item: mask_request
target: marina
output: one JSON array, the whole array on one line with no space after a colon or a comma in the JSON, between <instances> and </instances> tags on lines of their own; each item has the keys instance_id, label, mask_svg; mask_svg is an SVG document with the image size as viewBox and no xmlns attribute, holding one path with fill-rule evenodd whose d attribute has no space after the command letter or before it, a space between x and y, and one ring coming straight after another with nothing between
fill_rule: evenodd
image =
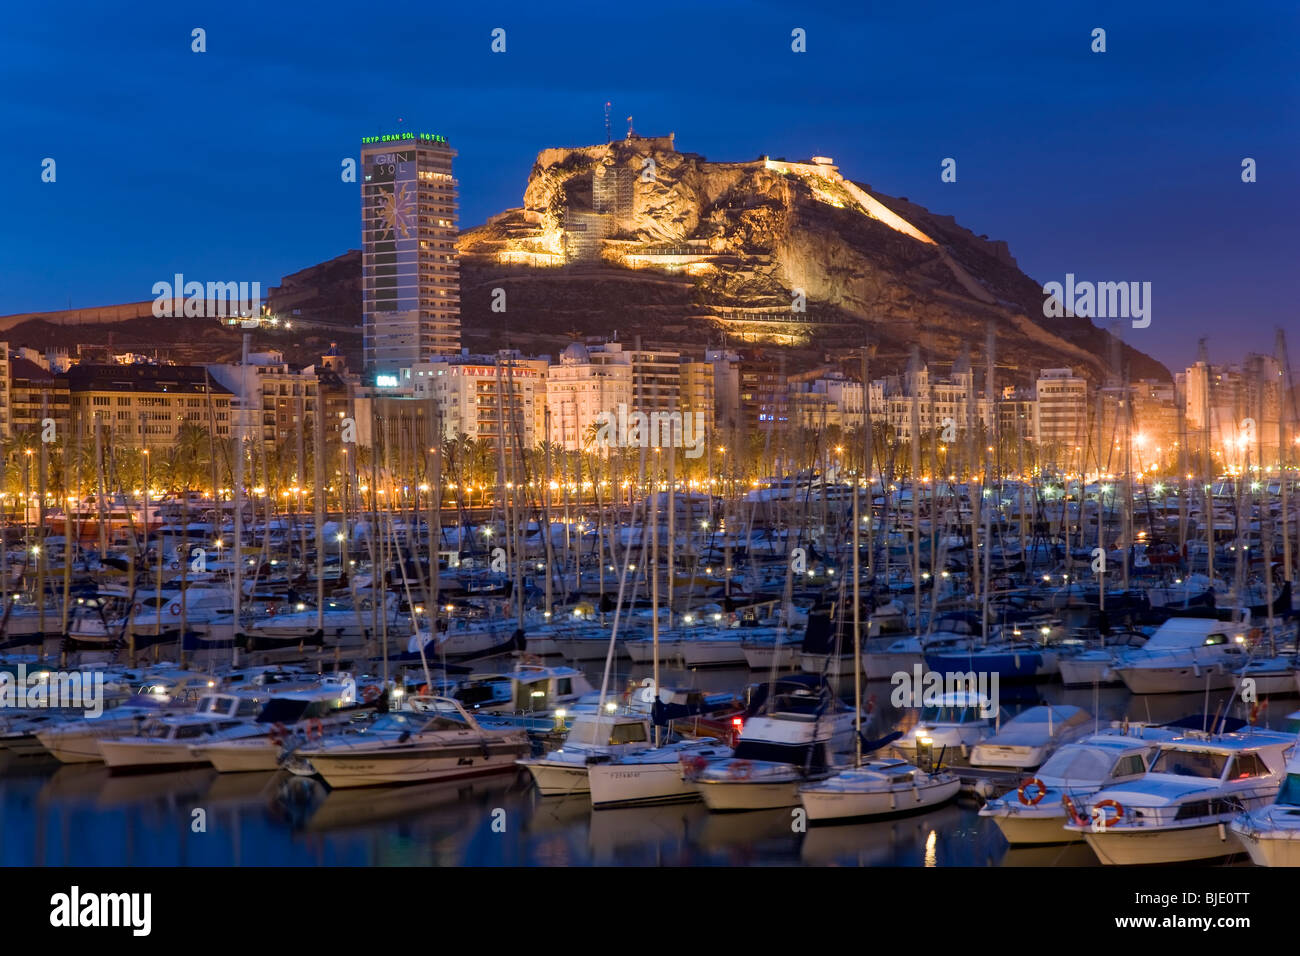
<instances>
[{"instance_id":1,"label":"marina","mask_svg":"<svg viewBox=\"0 0 1300 956\"><path fill-rule=\"evenodd\" d=\"M0 816L23 818L31 864L80 809L113 795L113 819L177 826L201 810L229 818L200 845L217 859L247 852L389 854L391 831L412 834L403 853L459 855L460 863L507 866L561 852L574 862L754 862L947 866L1285 863L1292 757L1300 719L1300 663L1293 579L1300 552L1300 490L1292 467L1263 468L1244 445L1203 460L1204 478L1150 471L1060 470L1022 439L942 446L948 476L934 473L939 451L877 430L865 408L856 426L831 434L769 431L747 460L710 441L697 457L676 444L589 453L502 445L477 478L464 481L458 443L417 434L407 420L372 417L369 446L303 434L297 461L319 476L310 494L293 475L250 487L267 452L237 438L225 485L133 490L116 483L118 454L95 429L91 470L65 506L37 494L3 531L0 634ZM44 455L26 463L44 488L73 461ZM1133 421L1116 422L1120 451L1142 444ZM1166 467L1193 467L1182 451ZM434 835L455 819L457 838Z\"/></svg>"}]
</instances>

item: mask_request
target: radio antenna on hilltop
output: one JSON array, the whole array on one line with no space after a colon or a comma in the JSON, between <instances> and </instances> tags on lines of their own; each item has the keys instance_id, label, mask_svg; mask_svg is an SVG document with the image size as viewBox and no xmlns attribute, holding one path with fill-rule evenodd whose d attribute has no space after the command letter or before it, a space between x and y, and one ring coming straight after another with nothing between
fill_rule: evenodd
<instances>
[{"instance_id":1,"label":"radio antenna on hilltop","mask_svg":"<svg viewBox=\"0 0 1300 956\"><path fill-rule=\"evenodd\" d=\"M609 100L604 105L604 117L606 137L606 143L612 142L611 123L611 117L610 113L612 104Z\"/></svg>"}]
</instances>

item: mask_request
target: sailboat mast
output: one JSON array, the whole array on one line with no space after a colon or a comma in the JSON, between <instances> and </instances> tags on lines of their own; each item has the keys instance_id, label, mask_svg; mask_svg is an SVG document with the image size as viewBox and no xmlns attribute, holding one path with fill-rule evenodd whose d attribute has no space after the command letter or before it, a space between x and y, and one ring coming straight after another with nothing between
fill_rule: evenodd
<instances>
[{"instance_id":1,"label":"sailboat mast","mask_svg":"<svg viewBox=\"0 0 1300 956\"><path fill-rule=\"evenodd\" d=\"M1279 384L1278 448L1282 550L1284 581L1292 582L1292 551L1289 530L1290 520L1288 462L1291 456L1291 446L1290 438L1291 424L1290 416L1292 397L1289 363L1284 330L1279 327L1276 331L1275 344L1275 355L1279 370Z\"/></svg>"},{"instance_id":2,"label":"sailboat mast","mask_svg":"<svg viewBox=\"0 0 1300 956\"><path fill-rule=\"evenodd\" d=\"M861 695L861 670L862 654L861 644L859 544L860 524L861 469L855 469L852 497L852 593L853 606L855 723L855 766L860 767L862 758ZM867 417L864 411L863 420L863 433L866 443L870 441L869 430L866 426ZM864 383L867 361L865 348L862 355L862 364ZM869 444L863 443L864 462L869 462L868 450ZM870 483L868 471L868 491Z\"/></svg>"},{"instance_id":3,"label":"sailboat mast","mask_svg":"<svg viewBox=\"0 0 1300 956\"><path fill-rule=\"evenodd\" d=\"M243 332L240 374L239 413L236 422L236 440L232 499L234 508L232 553L234 569L233 576L233 626L237 636L240 629L241 618L243 561L242 556L242 507L245 424L249 392L248 371L248 357L250 341L250 332ZM238 639L232 643L232 663L237 665L238 653Z\"/></svg>"}]
</instances>

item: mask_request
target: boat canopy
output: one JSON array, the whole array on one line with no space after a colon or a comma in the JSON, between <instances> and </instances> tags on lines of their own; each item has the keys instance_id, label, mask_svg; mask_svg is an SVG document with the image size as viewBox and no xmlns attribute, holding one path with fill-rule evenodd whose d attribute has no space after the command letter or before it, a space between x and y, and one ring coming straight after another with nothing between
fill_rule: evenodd
<instances>
[{"instance_id":1,"label":"boat canopy","mask_svg":"<svg viewBox=\"0 0 1300 956\"><path fill-rule=\"evenodd\" d=\"M1143 647L1144 652L1179 650L1228 643L1232 640L1232 625L1213 620L1197 618L1171 618L1160 626Z\"/></svg>"}]
</instances>

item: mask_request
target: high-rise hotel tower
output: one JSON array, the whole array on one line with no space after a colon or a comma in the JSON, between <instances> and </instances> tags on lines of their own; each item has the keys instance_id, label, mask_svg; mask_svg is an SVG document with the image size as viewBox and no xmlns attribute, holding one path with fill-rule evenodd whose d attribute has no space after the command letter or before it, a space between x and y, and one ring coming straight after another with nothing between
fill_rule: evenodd
<instances>
[{"instance_id":1,"label":"high-rise hotel tower","mask_svg":"<svg viewBox=\"0 0 1300 956\"><path fill-rule=\"evenodd\" d=\"M455 243L458 229L457 186L451 167L456 153L441 135L402 132L363 138L361 151L362 185L364 360L367 373L380 384L406 384L411 365L429 361L432 356L460 353L459 277Z\"/></svg>"}]
</instances>

